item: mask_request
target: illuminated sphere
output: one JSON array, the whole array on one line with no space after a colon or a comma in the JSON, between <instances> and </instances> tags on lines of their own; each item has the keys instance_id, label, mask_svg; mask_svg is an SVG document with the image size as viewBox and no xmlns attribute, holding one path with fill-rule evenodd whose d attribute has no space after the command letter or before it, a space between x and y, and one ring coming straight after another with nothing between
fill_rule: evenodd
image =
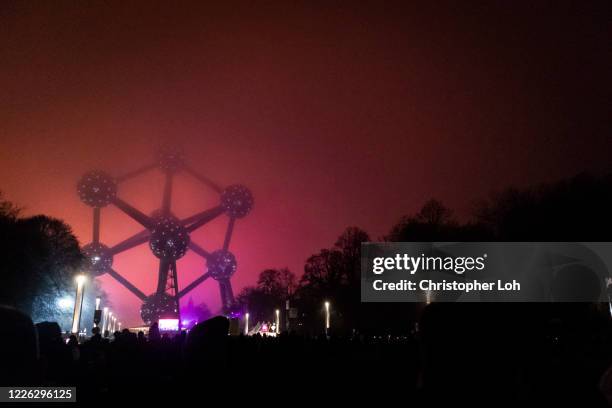
<instances>
[{"instance_id":1,"label":"illuminated sphere","mask_svg":"<svg viewBox=\"0 0 612 408\"><path fill-rule=\"evenodd\" d=\"M111 201L115 198L117 190L117 185L114 179L106 173L101 171L90 171L83 176L79 181L77 185L77 192L82 202L92 207L103 207L111 203Z\"/></svg>"},{"instance_id":2,"label":"illuminated sphere","mask_svg":"<svg viewBox=\"0 0 612 408\"><path fill-rule=\"evenodd\" d=\"M156 156L158 166L163 170L173 172L180 170L184 165L185 159L183 151L179 149L171 147L164 147L159 149Z\"/></svg>"},{"instance_id":3,"label":"illuminated sphere","mask_svg":"<svg viewBox=\"0 0 612 408\"><path fill-rule=\"evenodd\" d=\"M207 262L208 273L216 280L228 279L233 275L237 267L236 257L230 252L222 249L212 252Z\"/></svg>"},{"instance_id":4,"label":"illuminated sphere","mask_svg":"<svg viewBox=\"0 0 612 408\"><path fill-rule=\"evenodd\" d=\"M162 216L157 219L152 229L149 244L154 255L158 258L166 260L176 260L182 257L186 253L190 240L189 234L177 218L170 216Z\"/></svg>"},{"instance_id":5,"label":"illuminated sphere","mask_svg":"<svg viewBox=\"0 0 612 408\"><path fill-rule=\"evenodd\" d=\"M233 185L226 188L221 195L221 205L229 216L235 218L241 218L247 215L252 209L254 202L253 196L249 189L241 185Z\"/></svg>"},{"instance_id":6,"label":"illuminated sphere","mask_svg":"<svg viewBox=\"0 0 612 408\"><path fill-rule=\"evenodd\" d=\"M87 271L91 273L94 276L99 276L107 272L112 266L113 260L113 256L108 247L99 243L90 243L82 248L82 251L86 259L86 265Z\"/></svg>"},{"instance_id":7,"label":"illuminated sphere","mask_svg":"<svg viewBox=\"0 0 612 408\"><path fill-rule=\"evenodd\" d=\"M158 321L161 318L176 318L178 314L177 306L174 298L166 293L156 293L147 297L141 307L141 317L146 326Z\"/></svg>"}]
</instances>

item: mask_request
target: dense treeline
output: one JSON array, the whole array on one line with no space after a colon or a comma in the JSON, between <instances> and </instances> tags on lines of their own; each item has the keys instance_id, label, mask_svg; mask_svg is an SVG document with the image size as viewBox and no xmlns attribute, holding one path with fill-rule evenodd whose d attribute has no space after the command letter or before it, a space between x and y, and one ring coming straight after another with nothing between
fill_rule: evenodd
<instances>
[{"instance_id":1,"label":"dense treeline","mask_svg":"<svg viewBox=\"0 0 612 408\"><path fill-rule=\"evenodd\" d=\"M582 174L567 180L522 189L512 188L490 194L488 198L477 203L472 218L460 222L443 203L434 199L427 201L418 213L402 217L383 239L390 242L413 241L609 241L612 224L612 174L598 177ZM366 232L356 227L349 227L341 235L333 246L309 257L304 266L304 273L299 280L288 270L265 270L260 276L257 286L246 288L238 297L238 307L249 312L258 320L272 320L274 308L285 309L285 302L289 299L292 307L297 308L300 317L293 322L294 328L315 332L321 331L324 311L323 302L328 299L333 300L334 329L346 332L350 330L400 332L407 330L416 320L422 306L410 304L364 304L360 302L359 278L360 274L360 244L371 239Z\"/></svg>"}]
</instances>

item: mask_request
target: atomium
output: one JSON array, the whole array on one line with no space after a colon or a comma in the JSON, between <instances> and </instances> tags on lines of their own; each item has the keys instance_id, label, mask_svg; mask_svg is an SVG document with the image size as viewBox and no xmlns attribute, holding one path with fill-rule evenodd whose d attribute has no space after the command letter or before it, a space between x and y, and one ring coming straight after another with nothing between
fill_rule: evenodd
<instances>
[{"instance_id":1,"label":"atomium","mask_svg":"<svg viewBox=\"0 0 612 408\"><path fill-rule=\"evenodd\" d=\"M87 271L94 276L99 276L107 272L112 267L113 261L113 255L108 247L98 242L93 242L84 246L82 249L83 254L85 255Z\"/></svg>"},{"instance_id":2,"label":"atomium","mask_svg":"<svg viewBox=\"0 0 612 408\"><path fill-rule=\"evenodd\" d=\"M233 275L237 268L237 264L235 256L231 252L221 249L213 252L207 261L207 269L211 276L216 280L220 280L229 279Z\"/></svg>"},{"instance_id":3,"label":"atomium","mask_svg":"<svg viewBox=\"0 0 612 408\"><path fill-rule=\"evenodd\" d=\"M184 256L188 248L190 238L188 233L185 228L178 219L172 216L161 216L156 220L151 232L149 244L153 253L157 258L171 260L177 260Z\"/></svg>"},{"instance_id":4,"label":"atomium","mask_svg":"<svg viewBox=\"0 0 612 408\"><path fill-rule=\"evenodd\" d=\"M172 318L178 314L177 305L175 298L167 293L155 293L149 296L145 299L140 312L142 320L148 325L159 320L161 318L167 317Z\"/></svg>"},{"instance_id":5,"label":"atomium","mask_svg":"<svg viewBox=\"0 0 612 408\"><path fill-rule=\"evenodd\" d=\"M78 195L83 202L93 208L93 240L82 249L87 258L87 268L94 277L106 273L142 301L141 316L148 325L162 316L180 317L179 300L210 277L218 282L223 310L228 311L234 302L233 292L230 279L236 271L236 259L229 249L236 220L245 216L252 210L254 200L251 192L243 185L234 185L224 188L189 166L180 150L170 147L158 151L155 161L115 178L101 171L92 171L82 176L77 186ZM113 267L113 257L147 242L153 255L159 259L159 267L157 273L157 286L154 294L147 296ZM117 185L157 168L165 174L165 183L160 207L148 215L120 198ZM219 196L218 205L181 218L172 215L174 178L180 173L192 177ZM99 241L102 207L112 204L144 229L112 246L106 246ZM227 215L228 221L222 248L211 253L191 240L190 234L222 215ZM177 263L189 249L206 260L207 270L199 277L179 289Z\"/></svg>"},{"instance_id":6,"label":"atomium","mask_svg":"<svg viewBox=\"0 0 612 408\"><path fill-rule=\"evenodd\" d=\"M114 198L115 198L117 190L117 185L115 181L111 176L104 172L95 170L87 173L80 179L77 185L78 194L82 202L92 207L104 207L111 203Z\"/></svg>"},{"instance_id":7,"label":"atomium","mask_svg":"<svg viewBox=\"0 0 612 408\"><path fill-rule=\"evenodd\" d=\"M222 192L221 199L221 205L229 216L235 218L241 218L247 215L252 209L254 202L253 196L249 189L241 185L233 185L228 187Z\"/></svg>"}]
</instances>

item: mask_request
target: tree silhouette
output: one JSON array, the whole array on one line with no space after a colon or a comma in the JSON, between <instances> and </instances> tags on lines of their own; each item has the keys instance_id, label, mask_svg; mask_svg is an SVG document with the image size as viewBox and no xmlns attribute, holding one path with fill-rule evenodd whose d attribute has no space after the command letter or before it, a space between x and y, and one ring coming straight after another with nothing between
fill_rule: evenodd
<instances>
[{"instance_id":1,"label":"tree silhouette","mask_svg":"<svg viewBox=\"0 0 612 408\"><path fill-rule=\"evenodd\" d=\"M57 299L63 295L68 288L74 288L74 276L80 269L83 259L77 240L69 226L62 221L42 215L26 218L19 218L19 210L12 204L2 200L0 204L0 256L3 260L0 266L4 284L0 286L0 303L14 306L31 315L34 301L37 297Z\"/></svg>"},{"instance_id":2,"label":"tree silhouette","mask_svg":"<svg viewBox=\"0 0 612 408\"><path fill-rule=\"evenodd\" d=\"M272 321L275 309L281 309L286 301L293 293L296 287L296 277L290 270L286 268L281 269L267 269L261 272L258 278L257 286L250 286L243 289L236 298L237 307L243 311L249 312L253 322L262 321Z\"/></svg>"},{"instance_id":3,"label":"tree silhouette","mask_svg":"<svg viewBox=\"0 0 612 408\"><path fill-rule=\"evenodd\" d=\"M492 232L497 240L520 241L608 241L612 220L612 174L598 177L585 174L581 174L570 179L523 189L510 188L493 194L486 200L479 203L475 216L476 220Z\"/></svg>"},{"instance_id":4,"label":"tree silhouette","mask_svg":"<svg viewBox=\"0 0 612 408\"><path fill-rule=\"evenodd\" d=\"M289 296L294 292L296 285L296 276L287 268L280 269L266 269L260 273L257 283L258 287L266 293L282 300Z\"/></svg>"}]
</instances>

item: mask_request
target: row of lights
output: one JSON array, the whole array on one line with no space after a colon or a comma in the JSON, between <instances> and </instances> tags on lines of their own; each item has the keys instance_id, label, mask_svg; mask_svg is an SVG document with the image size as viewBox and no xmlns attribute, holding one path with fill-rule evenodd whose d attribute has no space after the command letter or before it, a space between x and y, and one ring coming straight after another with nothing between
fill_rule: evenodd
<instances>
[{"instance_id":1,"label":"row of lights","mask_svg":"<svg viewBox=\"0 0 612 408\"><path fill-rule=\"evenodd\" d=\"M79 334L84 296L84 289L87 278L86 276L81 274L76 276L76 290L72 325L71 329L71 333L75 334ZM102 317L101 333L103 334L107 331L114 333L117 329L121 331L121 323L108 307L104 307ZM95 303L96 314L101 314L100 309L100 305L101 301L100 297L97 297ZM94 322L94 327L98 327L98 323Z\"/></svg>"},{"instance_id":2,"label":"row of lights","mask_svg":"<svg viewBox=\"0 0 612 408\"><path fill-rule=\"evenodd\" d=\"M325 330L328 334L330 327L330 304L329 300L324 302L325 314ZM280 310L276 308L275 313L275 318L276 334L280 334ZM247 311L245 314L245 327L244 334L248 336L249 330L249 321L250 315Z\"/></svg>"},{"instance_id":3,"label":"row of lights","mask_svg":"<svg viewBox=\"0 0 612 408\"><path fill-rule=\"evenodd\" d=\"M81 318L84 295L84 287L87 279L86 276L81 274L76 277L76 292L74 306L73 319L71 333L78 334L80 327ZM121 323L108 307L104 307L102 317L101 333L103 334L107 331L114 333L117 329L121 331ZM330 301L324 301L325 315L325 329L327 333L330 328ZM275 309L275 320L276 334L280 334L280 309ZM249 334L249 313L245 313L245 335ZM99 314L101 299L97 296L95 306L96 314ZM98 327L98 323L94 323L94 327Z\"/></svg>"}]
</instances>

